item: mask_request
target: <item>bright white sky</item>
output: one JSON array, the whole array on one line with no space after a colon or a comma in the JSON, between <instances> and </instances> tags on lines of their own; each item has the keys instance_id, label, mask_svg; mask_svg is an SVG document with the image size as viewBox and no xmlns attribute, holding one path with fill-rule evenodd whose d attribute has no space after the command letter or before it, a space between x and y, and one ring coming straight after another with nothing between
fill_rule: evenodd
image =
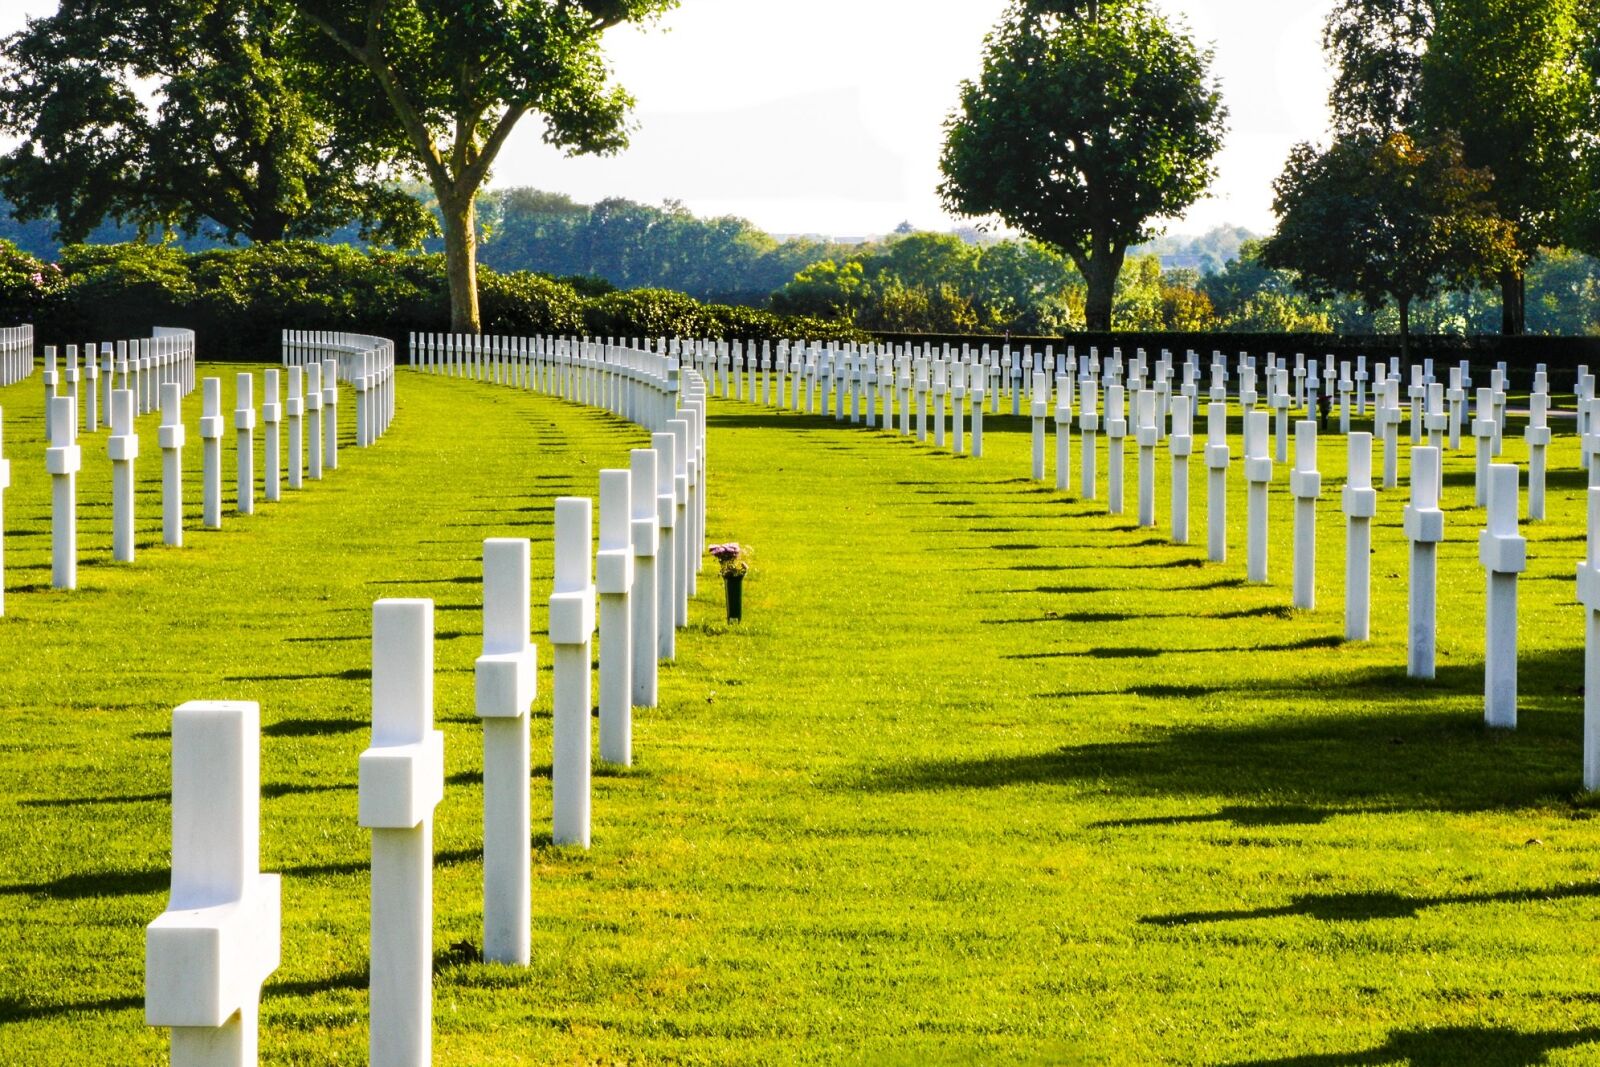
<instances>
[{"instance_id":1,"label":"bright white sky","mask_svg":"<svg viewBox=\"0 0 1600 1067\"><path fill-rule=\"evenodd\" d=\"M979 70L982 37L1004 11L1005 0L687 0L653 29L614 31L607 42L617 75L638 100L633 145L616 157L569 159L541 144L539 124L526 120L508 145L494 174L495 186L527 185L566 193L583 202L618 195L649 203L679 198L698 214L738 214L773 232L858 236L886 232L903 220L938 230L958 223L942 212L936 193L943 120L956 103L958 82ZM1175 233L1197 233L1228 222L1267 232L1273 227L1270 186L1294 142L1321 139L1327 126L1326 97L1330 76L1320 50L1320 27L1334 0L1157 0L1166 13L1184 18L1200 42L1213 45L1231 129L1211 195L1170 227ZM0 33L20 27L25 15L51 12L54 0L0 0Z\"/></svg>"}]
</instances>

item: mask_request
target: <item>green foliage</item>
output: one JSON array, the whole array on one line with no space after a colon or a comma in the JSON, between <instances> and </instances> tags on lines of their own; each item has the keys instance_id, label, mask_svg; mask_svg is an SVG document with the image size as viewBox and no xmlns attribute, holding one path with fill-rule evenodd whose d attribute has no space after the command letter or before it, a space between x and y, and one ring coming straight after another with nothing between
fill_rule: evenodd
<instances>
[{"instance_id":1,"label":"green foliage","mask_svg":"<svg viewBox=\"0 0 1600 1067\"><path fill-rule=\"evenodd\" d=\"M574 336L584 333L586 324L584 296L568 284L540 275L523 271L501 274L480 267L478 276L481 310L486 332L513 336L562 335Z\"/></svg>"},{"instance_id":2,"label":"green foliage","mask_svg":"<svg viewBox=\"0 0 1600 1067\"><path fill-rule=\"evenodd\" d=\"M649 435L591 409L457 379L405 375L397 420L378 448L342 450L339 472L209 532L191 486L186 548L161 548L156 413L139 419L137 564L110 564L111 468L87 438L80 480L81 590L49 592L50 507L37 377L0 391L14 478L6 502L8 586L0 676L1 1045L8 1065L164 1064L171 1038L142 1018L144 927L168 902L171 817L167 794L172 706L200 694L260 702L260 869L283 874L282 959L261 997L262 1067L366 1063L370 833L357 825L356 760L369 739L372 600L409 595L435 601L434 696L449 782L433 823L435 1062L444 1065L696 1064L704 1067L1246 1064L1309 1067L1577 1067L1600 1058L1593 938L1600 803L1582 793L1584 610L1571 599L1588 492L1576 435L1560 432L1551 447L1549 519L1526 526L1529 571L1519 593L1519 729L1483 728L1483 597L1471 448L1444 456L1448 540L1438 553L1438 678L1405 679L1408 545L1399 524L1407 488L1382 493L1371 545L1373 641L1343 642L1343 443L1322 440L1318 611L1288 610L1293 530L1279 472L1269 546L1275 585L1243 582L1247 488L1237 462L1226 481L1229 563L1206 565L1202 547L1165 544L1167 449L1158 468L1163 531L1147 530L1029 480L1030 420L990 417L981 461L832 422L712 400L707 539L756 545L741 627L722 624L722 587L709 560L655 707L635 714L633 767L595 766L593 849L549 844L552 680L545 595L530 605L540 671L530 729L536 908L528 967L482 962L484 728L472 710L485 537L532 538L540 593L548 587L554 497L587 495ZM1528 463L1519 415L1511 412L1504 462ZM1209 474L1192 458L1188 496L1199 523ZM354 390L340 389L340 429L351 442ZM185 403L193 478L200 404ZM235 470L232 432L221 441L225 478ZM1227 443L1241 454L1236 406Z\"/></svg>"},{"instance_id":3,"label":"green foliage","mask_svg":"<svg viewBox=\"0 0 1600 1067\"><path fill-rule=\"evenodd\" d=\"M10 241L0 240L0 304L8 313L8 324L37 322L57 304L65 287L65 280L58 264L44 262L20 250Z\"/></svg>"},{"instance_id":4,"label":"green foliage","mask_svg":"<svg viewBox=\"0 0 1600 1067\"><path fill-rule=\"evenodd\" d=\"M962 83L960 109L947 120L940 193L949 211L976 217L995 217L1068 255L1086 280L1088 325L1095 330L1110 327L1115 285L1127 247L1151 237L1150 220L1180 215L1200 197L1215 174L1211 161L1221 146L1225 111L1207 72L1212 56L1143 0L1105 0L1080 13L1054 14L1018 3L987 39L980 80Z\"/></svg>"},{"instance_id":5,"label":"green foliage","mask_svg":"<svg viewBox=\"0 0 1600 1067\"><path fill-rule=\"evenodd\" d=\"M585 330L591 336L620 338L699 337L707 335L709 322L702 305L687 295L667 290L642 289L622 291L597 298L589 302L584 311Z\"/></svg>"},{"instance_id":6,"label":"green foliage","mask_svg":"<svg viewBox=\"0 0 1600 1067\"><path fill-rule=\"evenodd\" d=\"M259 241L322 234L354 220L363 233L410 244L425 234L430 221L415 200L390 182L384 159L350 130L334 125L316 90L317 80L289 39L293 5L286 0L142 0L114 4L66 0L54 14L36 19L6 40L0 70L0 126L22 141L0 161L0 188L26 218L52 218L64 240L81 241L106 218L133 224L143 233L171 229Z\"/></svg>"},{"instance_id":7,"label":"green foliage","mask_svg":"<svg viewBox=\"0 0 1600 1067\"><path fill-rule=\"evenodd\" d=\"M522 188L486 192L480 200L480 215L489 236L480 249L480 261L501 270L523 269L561 276L584 275L602 278L618 288L670 288L699 298L758 304L807 265L827 257L848 255L848 248L801 239L779 242L746 220L730 217L700 219L673 201L659 207L613 198L592 205L576 204L569 197Z\"/></svg>"},{"instance_id":8,"label":"green foliage","mask_svg":"<svg viewBox=\"0 0 1600 1067\"><path fill-rule=\"evenodd\" d=\"M1297 284L1312 295L1356 294L1373 310L1391 301L1399 313L1402 352L1408 351L1409 315L1413 302L1437 294L1445 285L1460 287L1519 265L1513 227L1499 216L1489 197L1491 174L1465 166L1461 145L1451 136L1422 146L1403 133L1383 135L1355 133L1345 135L1324 153L1304 144L1297 146L1276 186L1274 209L1280 218L1279 230L1261 248L1264 265L1298 271Z\"/></svg>"},{"instance_id":9,"label":"green foliage","mask_svg":"<svg viewBox=\"0 0 1600 1067\"><path fill-rule=\"evenodd\" d=\"M1411 127L1418 119L1423 60L1433 28L1438 0L1337 0L1324 25L1324 48L1336 73L1329 107L1338 133L1345 134L1360 132L1383 134Z\"/></svg>"},{"instance_id":10,"label":"green foliage","mask_svg":"<svg viewBox=\"0 0 1600 1067\"><path fill-rule=\"evenodd\" d=\"M402 342L410 332L443 332L450 327L445 258L306 242L269 243L190 254L172 246L133 244L67 247L59 264L45 264L0 240L0 323L34 322L44 343L71 343L145 335L156 324L196 328L207 353L226 358L275 351L283 328L377 332ZM684 294L657 290L608 292L591 298L565 282L528 272L500 273L480 267L484 332L507 335L712 336L734 339L862 339L866 336L849 324L826 318L799 318L746 308L703 304Z\"/></svg>"},{"instance_id":11,"label":"green foliage","mask_svg":"<svg viewBox=\"0 0 1600 1067\"><path fill-rule=\"evenodd\" d=\"M145 335L153 325L185 325L196 294L189 257L180 250L160 245L125 244L104 246L71 245L63 249L59 265L66 285L58 301L45 311L40 325L45 333L65 342L91 339L99 340Z\"/></svg>"},{"instance_id":12,"label":"green foliage","mask_svg":"<svg viewBox=\"0 0 1600 1067\"><path fill-rule=\"evenodd\" d=\"M613 80L600 43L605 30L618 25L644 23L676 5L676 0L494 0L459 4L396 0L374 6L366 0L299 0L295 10L309 33L303 40L310 61L321 73L343 129L353 132L368 149L400 157L409 173L424 177L435 194L443 227L453 329L471 332L480 327L476 261L476 199L509 135L525 115L541 117L544 142L573 154L611 153L627 145L627 115L634 101Z\"/></svg>"}]
</instances>

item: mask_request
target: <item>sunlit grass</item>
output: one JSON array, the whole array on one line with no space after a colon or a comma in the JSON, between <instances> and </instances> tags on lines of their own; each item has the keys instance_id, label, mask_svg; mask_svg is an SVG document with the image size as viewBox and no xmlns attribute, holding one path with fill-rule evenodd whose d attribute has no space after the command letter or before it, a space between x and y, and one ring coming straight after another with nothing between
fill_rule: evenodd
<instances>
[{"instance_id":1,"label":"sunlit grass","mask_svg":"<svg viewBox=\"0 0 1600 1067\"><path fill-rule=\"evenodd\" d=\"M284 960L262 1003L265 1063L361 1062L365 1055L366 835L355 826L355 764L366 741L369 607L378 596L429 595L438 601L438 716L447 734L448 792L438 814L436 1033L439 1063L697 1062L1526 1063L1585 1063L1597 1057L1595 807L1579 795L1582 618L1571 579L1584 532L1576 440L1563 427L1552 450L1551 521L1526 528L1531 564L1522 586L1522 724L1510 735L1481 727L1482 513L1471 506L1471 448L1447 461L1447 543L1440 548L1440 679L1427 685L1404 679L1406 545L1399 527L1405 488L1382 493L1374 534L1373 643L1343 644L1342 438L1324 438L1318 611L1289 611L1290 507L1284 466L1273 489L1273 585L1244 586L1242 466L1232 468L1230 562L1204 565L1204 461L1191 461L1194 547L1167 545L1165 446L1157 478L1161 529L1134 529L1136 466L1130 440L1127 517L1030 483L1027 420L988 418L985 460L954 458L885 433L714 401L710 538L755 546L742 626L725 626L709 569L658 710L638 713L636 769L596 777L594 849L586 855L535 841L533 966L522 972L478 963L481 740L471 706L481 539L515 534L535 539L535 629L543 629L552 498L596 491L598 469L622 464L643 433L607 416L512 390L405 374L391 434L322 482L176 550L160 549L153 419L146 431L139 562L109 563L109 471L101 439L85 440L83 590L51 593L37 380L0 391L16 484L7 497L8 616L0 626L0 1047L16 1062L158 1062L166 1044L141 1015L143 925L165 906L169 708L188 698L257 698L263 705L263 868L284 872ZM534 720L536 765L549 762L548 673ZM533 782L536 833L548 827L547 768ZM190 447L190 484L198 517L198 447Z\"/></svg>"}]
</instances>

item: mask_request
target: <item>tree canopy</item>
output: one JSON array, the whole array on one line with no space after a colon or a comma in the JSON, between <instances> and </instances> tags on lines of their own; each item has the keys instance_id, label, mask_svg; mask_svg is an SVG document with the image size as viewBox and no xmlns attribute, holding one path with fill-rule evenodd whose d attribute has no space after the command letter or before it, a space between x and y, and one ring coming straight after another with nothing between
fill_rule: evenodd
<instances>
[{"instance_id":1,"label":"tree canopy","mask_svg":"<svg viewBox=\"0 0 1600 1067\"><path fill-rule=\"evenodd\" d=\"M947 120L940 192L947 209L970 216L994 217L1056 248L1074 262L1088 284L1086 318L1091 329L1109 329L1116 284L1128 246L1153 236L1152 219L1179 215L1200 198L1215 175L1211 161L1222 144L1225 110L1209 76L1211 55L1143 0L1105 0L1081 5L1020 0L987 38L980 79L962 83L960 108Z\"/></svg>"},{"instance_id":2,"label":"tree canopy","mask_svg":"<svg viewBox=\"0 0 1600 1067\"><path fill-rule=\"evenodd\" d=\"M1355 294L1374 310L1391 300L1399 312L1402 352L1409 352L1409 313L1415 301L1436 295L1444 285L1463 286L1497 271L1521 266L1512 226L1499 216L1489 197L1493 177L1486 171L1465 166L1461 144L1449 136L1423 146L1402 133L1358 133L1348 134L1323 153L1304 143L1294 149L1283 175L1276 181L1274 208L1281 220L1277 232L1262 247L1265 266L1298 271L1298 286L1315 296Z\"/></svg>"},{"instance_id":3,"label":"tree canopy","mask_svg":"<svg viewBox=\"0 0 1600 1067\"><path fill-rule=\"evenodd\" d=\"M113 4L84 0L64 0L55 14L33 20L6 40L0 67L0 126L23 140L0 161L0 188L24 218L53 217L62 240L79 241L107 218L147 231L168 230L258 241L319 235L355 220L366 235L403 244L414 243L431 225L418 203L391 180L395 175L380 150L332 122L312 88L315 80L289 34L292 11L286 0L142 0Z\"/></svg>"},{"instance_id":4,"label":"tree canopy","mask_svg":"<svg viewBox=\"0 0 1600 1067\"><path fill-rule=\"evenodd\" d=\"M297 11L319 34L323 48L311 50L338 105L342 127L357 132L366 143L400 155L433 189L443 225L454 329L476 333L479 327L476 275L476 199L508 137L525 115L541 116L545 142L574 154L613 152L626 145L630 96L613 82L601 48L603 33L619 24L645 21L676 5L676 0L321 0L294 0Z\"/></svg>"}]
</instances>

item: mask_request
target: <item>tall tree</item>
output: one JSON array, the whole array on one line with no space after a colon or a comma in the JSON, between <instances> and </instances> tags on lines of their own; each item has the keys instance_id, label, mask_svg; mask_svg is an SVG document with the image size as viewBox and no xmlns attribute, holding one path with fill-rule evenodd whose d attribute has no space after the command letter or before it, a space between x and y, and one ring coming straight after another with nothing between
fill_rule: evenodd
<instances>
[{"instance_id":1,"label":"tall tree","mask_svg":"<svg viewBox=\"0 0 1600 1067\"><path fill-rule=\"evenodd\" d=\"M1468 166L1488 169L1494 177L1493 196L1502 214L1514 224L1521 257L1501 273L1502 333L1521 334L1526 328L1524 264L1540 247L1557 243L1562 235L1561 210L1571 197L1583 102L1586 94L1576 0L1442 0L1423 66L1421 102L1424 121L1430 129L1459 132Z\"/></svg>"},{"instance_id":2,"label":"tall tree","mask_svg":"<svg viewBox=\"0 0 1600 1067\"><path fill-rule=\"evenodd\" d=\"M381 156L361 140L343 136L320 108L304 68L286 35L291 11L285 0L64 0L53 15L35 19L5 41L0 68L0 127L22 139L0 162L0 189L24 218L54 217L61 240L81 241L106 217L147 231L163 228L258 241L317 236L356 219L368 235L401 243L415 242L430 224L415 200L394 184Z\"/></svg>"},{"instance_id":3,"label":"tall tree","mask_svg":"<svg viewBox=\"0 0 1600 1067\"><path fill-rule=\"evenodd\" d=\"M1304 144L1295 147L1283 174L1276 180L1274 209L1280 219L1278 230L1262 247L1261 262L1270 268L1298 271L1297 287L1313 296L1356 295L1373 311L1391 301L1399 312L1402 356L1409 360L1410 315L1414 302L1437 295L1445 285L1460 286L1522 265L1512 225L1499 216L1489 194L1494 182L1489 172L1466 166L1461 145L1452 136L1421 146L1404 134L1354 133L1340 139L1324 153Z\"/></svg>"},{"instance_id":4,"label":"tall tree","mask_svg":"<svg viewBox=\"0 0 1600 1067\"><path fill-rule=\"evenodd\" d=\"M1585 137L1586 102L1593 101L1595 82L1582 59L1596 32L1592 0L1339 0L1327 23L1324 41L1337 69L1331 100L1337 133L1409 131L1421 141L1448 134L1459 136L1468 166L1487 169L1493 176L1493 198L1515 227L1520 257L1500 275L1503 333L1524 333L1526 284L1522 267L1540 249L1572 233L1570 214L1582 188L1578 160Z\"/></svg>"},{"instance_id":5,"label":"tall tree","mask_svg":"<svg viewBox=\"0 0 1600 1067\"><path fill-rule=\"evenodd\" d=\"M1330 100L1334 130L1339 133L1366 132L1383 134L1409 128L1417 121L1423 59L1434 24L1436 0L1337 0L1325 23L1323 43L1335 71Z\"/></svg>"},{"instance_id":6,"label":"tall tree","mask_svg":"<svg viewBox=\"0 0 1600 1067\"><path fill-rule=\"evenodd\" d=\"M995 217L1064 253L1078 268L1087 283L1086 321L1091 330L1110 329L1116 284L1128 247L1154 236L1151 220L1178 215L1199 199L1214 176L1213 160L1224 135L1225 108L1208 74L1212 56L1144 0L1102 0L1084 3L1019 0L986 39L983 69L978 81L962 83L960 109L947 120L940 192L947 209L970 216Z\"/></svg>"},{"instance_id":7,"label":"tall tree","mask_svg":"<svg viewBox=\"0 0 1600 1067\"><path fill-rule=\"evenodd\" d=\"M619 24L643 22L676 5L676 0L294 0L298 10L328 46L321 56L330 89L340 91L345 123L375 143L401 154L432 187L442 217L454 330L479 331L476 277L476 199L507 139L522 117L537 113L544 119L544 141L575 154L615 152L627 144L626 117L633 100L612 82L600 47L604 31ZM351 78L351 64L362 76Z\"/></svg>"}]
</instances>

